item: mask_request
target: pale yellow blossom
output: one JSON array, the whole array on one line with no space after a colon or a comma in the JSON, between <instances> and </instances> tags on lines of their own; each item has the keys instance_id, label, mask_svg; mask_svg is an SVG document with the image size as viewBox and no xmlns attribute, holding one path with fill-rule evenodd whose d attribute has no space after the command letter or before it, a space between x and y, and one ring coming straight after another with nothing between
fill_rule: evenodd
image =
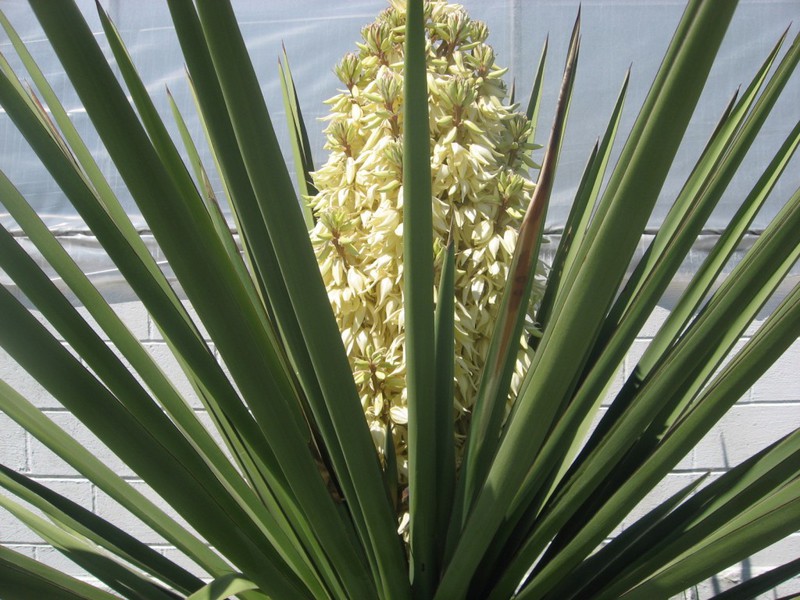
<instances>
[{"instance_id":1,"label":"pale yellow blossom","mask_svg":"<svg viewBox=\"0 0 800 600\"><path fill-rule=\"evenodd\" d=\"M404 0L392 0L374 23L364 28L357 52L347 54L334 70L346 88L326 102L331 109L326 130L329 159L313 176L319 193L309 201L319 219L311 233L321 270L353 369L361 401L376 446L382 453L390 425L401 477L408 466L405 440L408 415L406 402L403 305L402 168ZM429 114L431 137L432 199L436 280L440 271L444 246L452 228L456 252L455 329L455 383L454 416L458 436L463 436L476 393L517 238L518 227L534 187L528 171L533 165L529 155L527 118L506 100L506 88L492 48L485 43L489 34L485 24L470 19L462 7L442 0L425 2L428 63ZM530 358L523 342L512 384L512 401Z\"/></svg>"}]
</instances>

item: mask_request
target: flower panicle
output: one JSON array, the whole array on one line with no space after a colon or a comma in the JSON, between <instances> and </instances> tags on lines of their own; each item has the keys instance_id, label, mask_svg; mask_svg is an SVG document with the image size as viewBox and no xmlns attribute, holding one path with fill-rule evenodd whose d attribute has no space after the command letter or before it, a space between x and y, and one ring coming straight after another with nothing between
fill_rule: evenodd
<instances>
[{"instance_id":1,"label":"flower panicle","mask_svg":"<svg viewBox=\"0 0 800 600\"><path fill-rule=\"evenodd\" d=\"M402 127L403 81L403 50L406 1L389 0L390 6L362 31L362 41L335 66L335 73L346 88L329 100L328 161L313 175L318 194L309 201L319 218L311 234L320 267L351 363L365 415L380 453L387 435L392 435L402 477L408 462L405 442L407 419L404 358L402 198L403 160ZM445 246L452 230L456 256L455 293L455 384L454 414L457 437L463 439L516 243L519 224L532 194L530 127L528 119L506 103L506 91L493 49L486 43L489 31L484 22L472 20L461 6L438 0L425 2L434 230L435 280L439 279ZM531 357L522 341L510 402Z\"/></svg>"}]
</instances>

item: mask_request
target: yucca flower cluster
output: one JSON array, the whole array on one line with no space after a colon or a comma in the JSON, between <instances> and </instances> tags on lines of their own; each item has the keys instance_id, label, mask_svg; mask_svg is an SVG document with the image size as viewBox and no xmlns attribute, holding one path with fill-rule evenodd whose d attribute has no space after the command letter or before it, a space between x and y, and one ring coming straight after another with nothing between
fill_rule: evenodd
<instances>
[{"instance_id":1,"label":"yucca flower cluster","mask_svg":"<svg viewBox=\"0 0 800 600\"><path fill-rule=\"evenodd\" d=\"M391 430L401 475L406 465L405 438L407 419L405 379L403 303L402 108L405 1L394 0L375 22L363 29L358 53L348 53L334 69L346 88L331 99L326 148L331 152L327 163L313 175L318 194L309 200L318 219L311 235L326 286L355 375L364 410L379 451L384 448L387 432ZM426 2L427 54L433 188L433 216L437 282L448 238L453 237L456 259L455 410L456 433L463 433L477 389L517 238L517 230L534 186L528 174L531 167L530 123L507 102L507 91L492 48L486 44L488 33L485 23L470 19L463 7L438 0ZM514 389L529 358L522 342Z\"/></svg>"}]
</instances>

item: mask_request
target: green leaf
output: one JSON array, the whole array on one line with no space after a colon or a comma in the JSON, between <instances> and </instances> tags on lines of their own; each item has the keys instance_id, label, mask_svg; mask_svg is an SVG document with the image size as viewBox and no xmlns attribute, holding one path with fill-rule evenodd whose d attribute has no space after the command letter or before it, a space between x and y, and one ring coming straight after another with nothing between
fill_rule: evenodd
<instances>
[{"instance_id":1,"label":"green leaf","mask_svg":"<svg viewBox=\"0 0 800 600\"><path fill-rule=\"evenodd\" d=\"M122 235L165 292L172 292L165 279L113 191L54 91L25 45L2 12L0 10L0 23L6 31L17 53L47 105L47 114L51 115L60 129L60 135L51 129L55 140L63 150L68 145L68 157L71 162L73 156L79 163L88 182L96 193L97 201L101 203L119 229ZM4 71L10 82L21 88L16 81L16 77L6 65ZM178 298L173 297L173 302L179 306ZM77 210L84 216L80 208Z\"/></svg>"},{"instance_id":2,"label":"green leaf","mask_svg":"<svg viewBox=\"0 0 800 600\"><path fill-rule=\"evenodd\" d=\"M535 372L528 393L519 399L519 407L510 423L486 481L479 494L438 591L438 598L460 597L468 586L464 573L473 572L501 523L529 469L526 457L534 456L540 448L554 416L574 385L577 370L585 361L606 310L611 303L651 211L683 135L735 6L731 3L723 5L693 4L686 11L644 106L623 151L620 162L626 168L615 170L606 193L615 196L605 219L596 222L583 246L593 251L582 252L578 260L583 268L570 271L572 291L562 304L557 306L531 367ZM536 398L548 400L548 406L532 400Z\"/></svg>"},{"instance_id":3,"label":"green leaf","mask_svg":"<svg viewBox=\"0 0 800 600\"><path fill-rule=\"evenodd\" d=\"M532 144L535 142L535 134L538 122L538 118L543 90L543 82L547 55L549 40L549 36L547 36L544 43L540 56L528 104L526 111L526 115L531 124L531 132L527 141Z\"/></svg>"},{"instance_id":4,"label":"green leaf","mask_svg":"<svg viewBox=\"0 0 800 600\"><path fill-rule=\"evenodd\" d=\"M435 436L437 443L434 455L437 461L436 472L437 489L434 493L437 503L437 514L436 519L439 529L436 535L436 550L439 563L437 568L441 570L445 554L447 530L454 497L456 480L454 414L454 367L455 359L454 338L455 316L455 245L451 236L444 251L444 259L439 282L435 315L436 340L435 345L436 426L437 430Z\"/></svg>"},{"instance_id":5,"label":"green leaf","mask_svg":"<svg viewBox=\"0 0 800 600\"><path fill-rule=\"evenodd\" d=\"M48 261L76 295L126 359L142 378L183 431L191 437L193 443L224 477L228 485L235 489L240 502L259 515L259 522L267 523L275 531L274 518L268 514L250 489L244 487L240 477L198 420L196 415L157 366L153 358L135 338L71 259L67 253L0 171L0 188L5 206ZM247 454L240 449L239 434L225 435L235 456L247 461ZM218 411L215 404L205 403L211 414L216 415ZM223 432L230 433L230 424L220 423ZM261 489L262 498L269 499L271 492ZM110 493L118 499L128 497L124 491L118 494ZM294 532L284 524L282 529L294 538ZM16 264L26 264L23 257L11 261ZM252 473L252 467L243 463L244 471ZM210 565L207 560L194 558L203 564ZM206 565L207 570L214 572L215 568ZM206 380L213 371L207 369ZM201 393L201 399L208 399ZM156 530L161 528L151 524ZM162 532L165 537L170 538L166 533Z\"/></svg>"},{"instance_id":6,"label":"green leaf","mask_svg":"<svg viewBox=\"0 0 800 600\"><path fill-rule=\"evenodd\" d=\"M174 340L178 339L184 355L178 355L178 361L186 370L190 381L195 379L192 370L204 373L204 380L215 392L213 399L225 401L227 410L234 413L240 431L254 440L249 415L242 412L238 398L202 339L199 333L131 224L68 117L36 65L20 44L18 49L34 79L48 101L52 112L86 171L96 192L89 188L89 183L76 173L70 154L65 152L58 136L42 131L47 126L40 119L32 121L30 113L21 108L20 100L28 101L4 86L6 108L81 215L99 239L130 284L139 294L165 336L167 343L174 349ZM83 277L72 264L66 276L61 259L52 263L82 300L96 318L109 333L109 321L119 321L107 306L103 315L97 315L105 303L87 282L79 284L83 291L76 290L74 280ZM42 250L42 238L52 238L42 224L30 225L35 220L28 215L23 218L19 213L25 209L25 203L14 200L18 194L14 189L6 199L12 212L14 203L18 205L15 216L46 256L64 253L52 239L48 243L50 251ZM152 360L127 333L124 343L110 333L128 359L139 365ZM156 389L162 390L160 397L165 402L176 394L166 390L163 376L156 374ZM206 406L223 429L225 418L221 416L213 400ZM170 405L180 412L182 404L179 400ZM29 230L33 227L41 233L33 235ZM122 330L118 324L110 326L118 331ZM153 377L147 377L148 384L153 384ZM2 81L14 85L14 79ZM11 185L4 177L4 187ZM145 367L143 374L153 371ZM130 357L137 353L137 361Z\"/></svg>"},{"instance_id":7,"label":"green leaf","mask_svg":"<svg viewBox=\"0 0 800 600\"><path fill-rule=\"evenodd\" d=\"M356 560L347 560L353 548L329 554L342 575L352 573L349 583L364 591L372 588L375 578L390 596L403 595L408 585L401 548L381 478L380 468L338 330L307 234L307 230L254 73L230 5L225 2L203 0L196 5L220 82L237 139L258 204L268 228L288 292L325 400L325 406L311 405L319 423L323 422L319 415L329 415L346 464L336 469L352 477L353 487L344 491L352 510L363 516L369 536L367 555L373 555L380 572L373 579L361 571ZM264 164L276 165L276 169L263 169Z\"/></svg>"},{"instance_id":8,"label":"green leaf","mask_svg":"<svg viewBox=\"0 0 800 600\"><path fill-rule=\"evenodd\" d=\"M203 373L205 384L214 390L214 398L226 404L226 408L236 421L240 431L250 436L251 443L258 448L257 438L252 435L251 417L244 411L237 396L196 327L189 319L185 309L167 283L163 275L146 249L140 252L138 246L144 247L135 231L130 235L125 232L120 221L113 220L111 210L74 168L38 118L29 111L26 103L14 90L8 79L0 76L0 98L8 114L25 136L55 179L144 304L169 342L178 345L182 359L186 360L195 373ZM18 194L15 190L8 201L13 201ZM4 176L4 185L7 189L11 185ZM25 202L15 202L22 207Z\"/></svg>"},{"instance_id":9,"label":"green leaf","mask_svg":"<svg viewBox=\"0 0 800 600\"><path fill-rule=\"evenodd\" d=\"M551 267L544 296L536 313L536 321L539 328L545 329L558 294L563 292L561 285L562 278L572 267L595 208L596 203L619 125L630 76L630 69L626 75L601 143L596 144L585 169L563 231L559 245Z\"/></svg>"},{"instance_id":10,"label":"green leaf","mask_svg":"<svg viewBox=\"0 0 800 600\"><path fill-rule=\"evenodd\" d=\"M580 26L580 13L573 29L551 136L533 196L523 219L502 299L498 319L495 325L473 410L464 463L458 498L462 500L461 512L455 511L453 515L467 518L475 497L483 484L499 443L508 392L519 349L519 342L527 313L541 241L543 227L553 185L559 152L563 138L578 58Z\"/></svg>"},{"instance_id":11,"label":"green leaf","mask_svg":"<svg viewBox=\"0 0 800 600\"><path fill-rule=\"evenodd\" d=\"M685 327L732 255L774 187L796 149L800 132L800 125L796 125L777 154L733 217L717 243L692 279L690 284L660 330L638 365L640 372L645 373L652 369L657 359ZM777 81L779 86L788 76L786 65L790 64L789 59L796 65L798 48L797 39L787 54L772 81ZM776 79L781 72L783 77ZM759 101L759 107L765 104Z\"/></svg>"},{"instance_id":12,"label":"green leaf","mask_svg":"<svg viewBox=\"0 0 800 600\"><path fill-rule=\"evenodd\" d=\"M630 566L642 552L642 546L646 547L645 539L654 537L654 533L663 529L662 525L676 507L692 494L707 480L709 473L705 473L680 490L665 501L659 504L645 515L626 528L600 549L584 561L574 570L572 578L566 579L549 593L549 598L562 598L566 600L596 593L603 585L613 581L621 573L628 571Z\"/></svg>"},{"instance_id":13,"label":"green leaf","mask_svg":"<svg viewBox=\"0 0 800 600\"><path fill-rule=\"evenodd\" d=\"M244 576L232 573L217 579L209 583L191 595L185 600L223 600L231 596L247 591L257 589L256 585Z\"/></svg>"},{"instance_id":14,"label":"green leaf","mask_svg":"<svg viewBox=\"0 0 800 600\"><path fill-rule=\"evenodd\" d=\"M0 380L0 409L27 430L47 447L61 456L66 462L153 530L211 574L220 574L229 571L227 563L198 539L180 526L160 509L41 413L4 382Z\"/></svg>"},{"instance_id":15,"label":"green leaf","mask_svg":"<svg viewBox=\"0 0 800 600\"><path fill-rule=\"evenodd\" d=\"M627 289L617 301L616 308L628 304L629 310L623 320L613 316L606 320L605 331L597 343L593 358L595 362L542 452L542 466L534 471L532 478L539 472L551 468L550 452L560 446L565 450L573 432L581 433L588 424L588 406L598 404L617 367L689 249L710 209L719 198L735 167L741 159L741 146L738 142L739 125L756 98L756 94L777 51L777 46L747 91L736 112L717 132L672 210L672 224L659 232L659 237L650 248L662 248L657 260L648 251L635 272L640 275L649 269L647 276L641 279L640 293L634 299L626 295ZM754 189L745 204L766 198L793 150L793 145L787 142ZM583 451L583 457L599 442L634 396L623 392L616 400L594 431ZM674 340L661 330L636 369L637 377L644 379L657 356L656 352L664 352ZM651 427L652 431L665 431L669 425L656 419ZM659 240L663 232L675 232L665 245ZM756 111L754 119L763 121L764 111ZM643 457L648 453L642 448L631 455ZM571 429L582 417L585 423L576 430ZM612 335L609 331L611 321L618 324ZM573 446L583 438L576 434ZM758 101L758 107L768 106L767 102ZM617 477L621 476L621 470L616 468ZM752 123L748 118L745 127ZM744 232L740 223L738 231ZM676 223L684 215L682 223ZM755 215L749 208L748 214Z\"/></svg>"},{"instance_id":16,"label":"green leaf","mask_svg":"<svg viewBox=\"0 0 800 600\"><path fill-rule=\"evenodd\" d=\"M315 221L313 213L306 199L317 194L311 174L315 169L306 127L304 122L289 63L288 56L284 45L283 50L283 61L279 61L279 71L285 109L292 147L297 181L300 193L300 200L307 226L309 230L314 226Z\"/></svg>"},{"instance_id":17,"label":"green leaf","mask_svg":"<svg viewBox=\"0 0 800 600\"><path fill-rule=\"evenodd\" d=\"M61 528L36 515L5 496L0 496L0 506L9 512L64 555L96 577L104 583L121 594L142 596L156 600L172 600L176 597L166 589L98 550L85 539L75 533Z\"/></svg>"},{"instance_id":18,"label":"green leaf","mask_svg":"<svg viewBox=\"0 0 800 600\"><path fill-rule=\"evenodd\" d=\"M355 505L359 503L344 453L337 440L341 439L325 406L323 394L306 340L310 332L303 333L293 303L302 301L290 297L260 205L257 199L246 168L198 16L192 3L171 0L169 6L192 78L192 89L196 89L202 120L205 125L227 189L238 225L264 297L268 298L272 316L280 330L309 404L306 416L314 418L314 424L325 440L336 477L350 503ZM362 510L353 510L351 515L363 543L369 545L370 534ZM338 334L332 338L329 331L327 340L318 333L311 338L318 353L323 349L342 345ZM327 300L322 312L313 315L323 317L331 312ZM370 552L366 557L376 573L377 567ZM370 503L367 510L380 511L380 504ZM297 280L301 273L290 270L290 275L295 276L295 287L300 285ZM358 439L351 435L344 435L351 445ZM371 455L362 450L359 456L368 460ZM275 223L283 223L283 217L277 214ZM302 310L308 308L305 304L298 304ZM352 426L358 428L359 422L354 420ZM324 368L332 366L323 361Z\"/></svg>"},{"instance_id":19,"label":"green leaf","mask_svg":"<svg viewBox=\"0 0 800 600\"><path fill-rule=\"evenodd\" d=\"M195 414L156 364L151 354L146 351L76 265L63 248L4 175L0 171L0 189L3 194L3 203L18 223L66 284L87 309L117 348L139 375L184 432L191 437L192 441L225 477L228 483L234 486L241 497L248 498L253 496L252 491L243 489L240 477L235 471L200 422ZM257 510L258 505L250 499L249 505Z\"/></svg>"},{"instance_id":20,"label":"green leaf","mask_svg":"<svg viewBox=\"0 0 800 600\"><path fill-rule=\"evenodd\" d=\"M166 90L174 120L177 126L196 178L202 192L201 196L214 223L216 232L225 246L233 265L240 273L241 279L249 279L249 275L239 257L239 251L212 186L209 177L178 106L168 88Z\"/></svg>"},{"instance_id":21,"label":"green leaf","mask_svg":"<svg viewBox=\"0 0 800 600\"><path fill-rule=\"evenodd\" d=\"M182 593L190 593L203 585L203 581L171 561L155 550L86 509L29 478L0 465L0 485L26 502L42 511L52 521L67 530L71 530L98 546L102 547L161 580Z\"/></svg>"},{"instance_id":22,"label":"green leaf","mask_svg":"<svg viewBox=\"0 0 800 600\"><path fill-rule=\"evenodd\" d=\"M657 300L666 288L699 234L703 225L737 171L800 58L800 45L796 41L782 61L759 99L756 94L763 83L784 39L785 33L767 58L728 120L715 133L664 221L653 241L612 308L597 343L598 351L610 355L619 355L608 350L608 341L612 334L625 329L638 331Z\"/></svg>"},{"instance_id":23,"label":"green leaf","mask_svg":"<svg viewBox=\"0 0 800 600\"><path fill-rule=\"evenodd\" d=\"M711 423L715 422L797 337L800 318L800 286L796 286L756 334L704 391L702 396L693 409L683 420L680 427L676 427L653 454L648 462L647 470L641 469L641 476L651 476L659 461L672 454L679 456L682 448L695 443L707 432ZM771 471L781 464L789 467L788 477L793 477L792 465L798 453L800 432L796 431L739 465L712 484L679 510L686 511L695 509L700 516L696 520L709 514L716 508L754 484L758 478ZM685 530L686 523L666 523L661 537ZM654 546L658 551L667 544L660 543ZM635 485L636 474L626 486ZM775 482L765 478L768 485L775 486Z\"/></svg>"},{"instance_id":24,"label":"green leaf","mask_svg":"<svg viewBox=\"0 0 800 600\"><path fill-rule=\"evenodd\" d=\"M117 600L116 596L63 573L52 567L43 564L23 555L0 546L0 585L2 586L4 598L8 600L28 600L33 597L57 600Z\"/></svg>"},{"instance_id":25,"label":"green leaf","mask_svg":"<svg viewBox=\"0 0 800 600\"><path fill-rule=\"evenodd\" d=\"M405 45L405 66L403 114L404 163L403 167L404 311L409 424L408 428L410 551L412 559L412 586L417 596L428 597L433 593L436 572L435 552L437 469L437 439L434 362L433 232L430 151L424 9L422 0L411 0L408 5Z\"/></svg>"},{"instance_id":26,"label":"green leaf","mask_svg":"<svg viewBox=\"0 0 800 600\"><path fill-rule=\"evenodd\" d=\"M557 578L560 569L569 569L569 564L576 564L580 557L587 555L660 479L676 464L689 448L693 447L713 425L793 342L800 333L800 285L790 295L748 344L709 386L695 404L696 408L686 420L672 431L633 476L610 487L610 498L604 504L593 507L593 512L588 522L551 560L532 582L532 593L541 593L541 587L536 585L538 579ZM566 485L560 491L560 496L551 502L553 509L539 525L538 531L542 538L561 529L566 521L565 515L579 510L592 492L579 490L577 485ZM606 479L616 466L603 466L602 462L613 456L612 444L626 445L622 434L615 437L607 436L594 454L597 460L584 462L580 468L585 483L597 477L596 481ZM663 389L680 389L680 385L663 378L648 389L648 401L657 402L668 397ZM627 439L633 441L642 429L641 422L627 420L618 423L615 429L628 432ZM653 412L653 405L642 401L634 407L640 418ZM687 372L687 364L697 363L698 359L687 357L683 364L672 361L676 373ZM524 571L526 561L521 557L515 562L517 571ZM536 546L535 535L528 542L531 557ZM738 338L739 331L734 331L730 338ZM659 391L654 385L664 385Z\"/></svg>"},{"instance_id":27,"label":"green leaf","mask_svg":"<svg viewBox=\"0 0 800 600\"><path fill-rule=\"evenodd\" d=\"M9 354L90 429L163 497L180 511L192 525L223 552L244 565L257 562L265 575L263 585L297 597L299 582L291 576L274 549L264 544L263 539L253 534L252 522L239 507L231 502L227 493L207 466L198 459L186 441L155 405L139 405L139 413L135 418L120 401L91 374L14 299L4 287L0 291L0 302L6 318L0 321L0 342ZM84 330L85 342L77 345L78 351L88 349L87 357L99 350L91 347L95 342L89 332ZM114 377L114 359L107 359L105 364L95 363ZM135 402L136 388L131 387L124 401ZM71 319L66 307L61 307L63 319ZM96 342L110 352L102 341L96 338ZM103 411L96 410L98 405L103 406Z\"/></svg>"},{"instance_id":28,"label":"green leaf","mask_svg":"<svg viewBox=\"0 0 800 600\"><path fill-rule=\"evenodd\" d=\"M742 526L714 543L706 546L698 553L693 553L665 569L656 576L646 581L629 592L619 597L626 599L643 599L652 598L654 594L669 596L685 588L684 583L698 581L710 576L727 566L748 557L753 548L763 548L793 532L800 524L800 500L797 496L799 487L796 483L787 490L785 496L794 496L752 522Z\"/></svg>"}]
</instances>

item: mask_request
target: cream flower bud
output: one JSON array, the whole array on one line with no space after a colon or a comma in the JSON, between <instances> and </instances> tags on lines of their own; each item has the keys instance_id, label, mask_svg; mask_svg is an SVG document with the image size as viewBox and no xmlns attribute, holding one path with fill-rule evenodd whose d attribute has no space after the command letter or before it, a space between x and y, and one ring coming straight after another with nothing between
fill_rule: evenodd
<instances>
[{"instance_id":1,"label":"cream flower bud","mask_svg":"<svg viewBox=\"0 0 800 600\"><path fill-rule=\"evenodd\" d=\"M478 42L480 43L485 42L488 37L489 33L487 25L483 21L473 20L471 24L471 40L474 42Z\"/></svg>"},{"instance_id":2,"label":"cream flower bud","mask_svg":"<svg viewBox=\"0 0 800 600\"><path fill-rule=\"evenodd\" d=\"M476 93L473 80L463 77L455 76L445 88L444 95L445 106L449 106L459 114L469 105L475 101Z\"/></svg>"},{"instance_id":3,"label":"cream flower bud","mask_svg":"<svg viewBox=\"0 0 800 600\"><path fill-rule=\"evenodd\" d=\"M392 106L395 102L399 100L400 87L400 83L393 73L388 68L381 68L376 81L376 87L381 99L385 106Z\"/></svg>"},{"instance_id":4,"label":"cream flower bud","mask_svg":"<svg viewBox=\"0 0 800 600\"><path fill-rule=\"evenodd\" d=\"M483 43L477 43L473 48L471 52L465 56L464 63L474 70L477 77L484 78L488 76L494 67L495 58L493 49L489 46Z\"/></svg>"},{"instance_id":5,"label":"cream flower bud","mask_svg":"<svg viewBox=\"0 0 800 600\"><path fill-rule=\"evenodd\" d=\"M339 151L349 157L353 155L353 146L357 141L357 133L352 123L341 121L334 121L326 130L329 143L328 148L334 151Z\"/></svg>"},{"instance_id":6,"label":"cream flower bud","mask_svg":"<svg viewBox=\"0 0 800 600\"><path fill-rule=\"evenodd\" d=\"M350 90L359 83L362 77L363 71L360 59L355 53L347 53L344 57L337 65L334 70L337 76Z\"/></svg>"},{"instance_id":7,"label":"cream flower bud","mask_svg":"<svg viewBox=\"0 0 800 600\"><path fill-rule=\"evenodd\" d=\"M361 30L364 44L358 44L365 52L375 57L380 64L387 65L390 63L390 56L393 45L393 26L389 23L385 21L377 21Z\"/></svg>"}]
</instances>

